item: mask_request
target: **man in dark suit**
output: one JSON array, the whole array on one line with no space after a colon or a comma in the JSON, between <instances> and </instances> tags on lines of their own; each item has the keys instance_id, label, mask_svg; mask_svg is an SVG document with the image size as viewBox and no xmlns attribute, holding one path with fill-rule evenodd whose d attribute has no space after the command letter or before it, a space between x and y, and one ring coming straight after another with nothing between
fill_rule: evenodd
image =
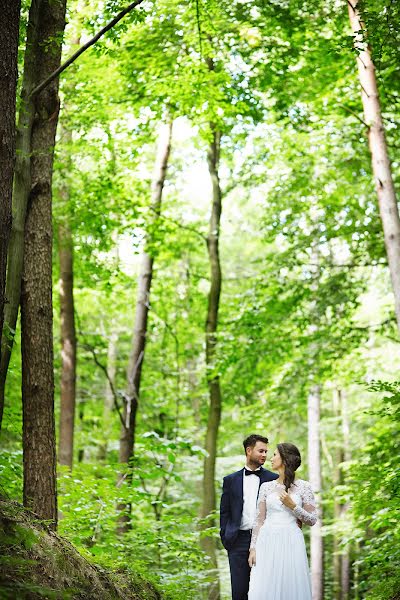
<instances>
[{"instance_id":1,"label":"man in dark suit","mask_svg":"<svg viewBox=\"0 0 400 600\"><path fill-rule=\"evenodd\" d=\"M267 456L268 438L254 434L246 438L243 443L246 457L245 467L234 473L224 477L220 509L220 534L222 542L228 553L231 577L232 600L247 600L250 575L250 568L248 562L249 549L253 525L255 520L258 492L261 484L278 478L278 474L273 473L263 468Z\"/></svg>"}]
</instances>

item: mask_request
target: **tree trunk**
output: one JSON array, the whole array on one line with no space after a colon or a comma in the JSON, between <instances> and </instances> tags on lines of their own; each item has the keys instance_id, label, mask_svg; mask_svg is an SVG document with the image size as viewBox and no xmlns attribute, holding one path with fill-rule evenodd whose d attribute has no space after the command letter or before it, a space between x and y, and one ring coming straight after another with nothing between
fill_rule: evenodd
<instances>
[{"instance_id":1,"label":"tree trunk","mask_svg":"<svg viewBox=\"0 0 400 600\"><path fill-rule=\"evenodd\" d=\"M209 392L209 407L205 446L207 454L204 460L203 483L203 492L201 513L202 519L207 519L203 527L215 526L215 518L208 519L209 515L215 511L216 507L215 478L215 470L218 432L221 416L221 397L220 380L216 370L216 354L218 317L222 280L219 252L219 243L220 223L222 208L222 197L219 178L220 138L220 133L213 128L213 138L208 150L208 166L212 184L212 205L207 242L211 277L208 299L207 315L205 331L206 335L206 359L207 381ZM209 537L205 537L201 539L202 547L209 557L213 567L217 568L215 539ZM215 584L210 590L209 599L219 598L219 585Z\"/></svg>"},{"instance_id":2,"label":"tree trunk","mask_svg":"<svg viewBox=\"0 0 400 600\"><path fill-rule=\"evenodd\" d=\"M340 550L340 537L336 534L334 534L333 545L333 592L335 600L341 600L341 576L342 554ZM333 480L334 488L342 483L342 471L340 465L343 461L343 444L340 438L335 441L338 445L335 452L334 467ZM333 395L333 412L334 416L337 421L337 424L341 423L341 389L335 389ZM334 506L334 516L336 523L340 520L342 512L342 507L335 495Z\"/></svg>"},{"instance_id":3,"label":"tree trunk","mask_svg":"<svg viewBox=\"0 0 400 600\"><path fill-rule=\"evenodd\" d=\"M117 369L118 336L117 332L111 332L108 342L107 363L107 372L108 378L106 382L103 410L103 440L100 446L98 456L98 460L105 460L107 456L108 445L108 441L110 437L112 428L112 410L114 406L114 394Z\"/></svg>"},{"instance_id":4,"label":"tree trunk","mask_svg":"<svg viewBox=\"0 0 400 600\"><path fill-rule=\"evenodd\" d=\"M351 461L350 434L350 428L347 403L347 397L345 391L341 390L340 398L341 410L342 435L344 452L343 450L343 458L345 462ZM348 600L350 596L350 549L348 546L343 552L341 556L341 587L340 585L341 593L340 600ZM349 509L348 503L342 507L342 518Z\"/></svg>"},{"instance_id":5,"label":"tree trunk","mask_svg":"<svg viewBox=\"0 0 400 600\"><path fill-rule=\"evenodd\" d=\"M146 340L151 285L153 272L153 257L145 250L142 257L138 283L135 320L132 347L127 370L127 385L124 408L124 425L121 429L119 459L121 463L128 463L134 452L136 417L137 412ZM163 189L165 181L171 145L172 127L172 122L164 126L160 135L152 185L152 209L157 217L160 213Z\"/></svg>"},{"instance_id":6,"label":"tree trunk","mask_svg":"<svg viewBox=\"0 0 400 600\"><path fill-rule=\"evenodd\" d=\"M54 80L35 100L36 117L32 128L31 141L31 184L24 236L24 255L21 297L23 436L24 464L24 503L31 508L42 518L50 520L55 528L57 520L56 465L54 407L53 343L52 326L52 197L51 190L54 147L59 108L58 81ZM39 42L35 48L38 76L41 81L60 64L62 37L65 25L65 0L57 2L43 0L40 4L40 10L37 25ZM50 48L45 42L51 43Z\"/></svg>"},{"instance_id":7,"label":"tree trunk","mask_svg":"<svg viewBox=\"0 0 400 600\"><path fill-rule=\"evenodd\" d=\"M60 187L59 194L62 207L62 213L58 227L60 275L60 322L61 344L61 376L60 399L59 448L58 460L60 465L68 466L72 470L73 460L73 451L76 393L76 337L74 299L73 270L73 240L69 222L69 190L66 182L68 177L63 177L63 182ZM65 176L72 167L71 160L66 152L63 162L65 166ZM62 129L63 136L68 146L72 141L72 131Z\"/></svg>"},{"instance_id":8,"label":"tree trunk","mask_svg":"<svg viewBox=\"0 0 400 600\"><path fill-rule=\"evenodd\" d=\"M356 50L358 70L364 114L364 119L368 128L368 137L380 213L382 222L389 268L391 277L395 300L395 308L398 329L400 333L400 219L388 152L381 112L380 102L375 73L375 68L371 56L370 49L363 39L365 35L365 29L358 10L358 0L348 0L347 3L350 22L354 35L354 46Z\"/></svg>"},{"instance_id":9,"label":"tree trunk","mask_svg":"<svg viewBox=\"0 0 400 600\"><path fill-rule=\"evenodd\" d=\"M319 431L320 427L320 403L321 391L320 386L314 385L310 390L308 397L308 452L309 480L314 491L318 496L321 490L321 469ZM321 532L321 525L322 511L319 503L318 512L318 522L311 529L311 572L312 594L313 600L323 600L324 595L323 576L323 542Z\"/></svg>"},{"instance_id":10,"label":"tree trunk","mask_svg":"<svg viewBox=\"0 0 400 600\"><path fill-rule=\"evenodd\" d=\"M39 66L42 53L39 44L39 30L38 26L43 0L38 0L31 4L27 28L27 37L24 61L24 70L21 94L21 102L16 139L16 156L12 205L13 220L8 250L8 256L6 286L6 294L7 302L4 308L4 323L1 340L0 381L0 413L3 409L6 378L14 339L20 300L24 237L24 228L28 198L31 187L31 131L35 113L33 100L30 96L31 91L39 81Z\"/></svg>"},{"instance_id":11,"label":"tree trunk","mask_svg":"<svg viewBox=\"0 0 400 600\"><path fill-rule=\"evenodd\" d=\"M76 339L73 284L73 244L71 232L68 223L61 223L59 229L60 290L61 343L61 380L60 413L59 458L60 465L66 465L72 470L75 409L76 397ZM61 194L67 194L67 190L62 190ZM68 202L67 196L64 203Z\"/></svg>"},{"instance_id":12,"label":"tree trunk","mask_svg":"<svg viewBox=\"0 0 400 600\"><path fill-rule=\"evenodd\" d=\"M5 297L6 271L8 246L12 223L12 188L15 160L15 136L16 132L15 123L17 73L18 42L19 38L20 0L0 0L0 113L2 117L0 121L0 162L1 166L0 173L0 333L3 328ZM2 421L3 407L3 401L0 397L0 430Z\"/></svg>"}]
</instances>

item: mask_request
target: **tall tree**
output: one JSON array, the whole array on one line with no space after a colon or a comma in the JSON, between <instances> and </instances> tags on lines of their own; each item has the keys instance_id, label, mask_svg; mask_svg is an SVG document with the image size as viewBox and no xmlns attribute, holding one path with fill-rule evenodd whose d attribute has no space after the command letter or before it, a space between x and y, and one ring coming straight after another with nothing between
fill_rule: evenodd
<instances>
[{"instance_id":1,"label":"tall tree","mask_svg":"<svg viewBox=\"0 0 400 600\"><path fill-rule=\"evenodd\" d=\"M347 395L346 390L340 390L339 401L341 424L341 428L343 447L343 458L345 462L349 462L351 459L350 434L350 429L349 416L347 402ZM347 546L340 556L340 600L348 600L350 596L350 550ZM341 507L341 517L345 516L349 509L348 502Z\"/></svg>"},{"instance_id":2,"label":"tall tree","mask_svg":"<svg viewBox=\"0 0 400 600\"><path fill-rule=\"evenodd\" d=\"M333 591L335 600L341 600L342 596L341 585L342 559L342 555L340 551L340 537L336 532L333 541ZM333 486L339 486L342 482L342 473L343 451L343 441L340 436L335 451L333 469L334 469L333 478ZM335 389L333 393L332 406L335 422L341 423L341 401L342 389ZM339 521L342 509L339 498L335 494L334 503L334 517L335 521Z\"/></svg>"},{"instance_id":3,"label":"tall tree","mask_svg":"<svg viewBox=\"0 0 400 600\"><path fill-rule=\"evenodd\" d=\"M314 384L311 388L308 395L308 457L309 479L313 489L318 495L321 491L322 486L321 475L320 442L320 412L321 390L319 385ZM319 518L317 523L311 529L311 545L310 549L311 559L311 572L312 594L313 600L323 600L324 596L323 573L323 541L321 533L321 519L322 511L319 505Z\"/></svg>"},{"instance_id":4,"label":"tall tree","mask_svg":"<svg viewBox=\"0 0 400 600\"><path fill-rule=\"evenodd\" d=\"M366 39L367 34L358 7L358 0L348 0L347 5L350 22L354 37L354 45L357 56L357 62L364 116L364 120L368 129L368 135L369 145L381 219L383 228L387 256L395 300L395 309L398 329L400 333L400 218L385 134L385 129L382 116L374 63Z\"/></svg>"},{"instance_id":5,"label":"tall tree","mask_svg":"<svg viewBox=\"0 0 400 600\"><path fill-rule=\"evenodd\" d=\"M138 406L142 371L146 341L151 285L153 274L154 259L151 249L145 248L141 258L141 263L138 281L136 307L132 345L127 371L127 385L124 402L124 422L121 428L119 458L121 463L128 463L134 453L136 418ZM157 219L160 213L163 191L171 148L172 120L168 125L164 125L160 134L152 182L151 201L151 209L154 214L153 219ZM151 244L151 235L149 233L146 244Z\"/></svg>"},{"instance_id":6,"label":"tall tree","mask_svg":"<svg viewBox=\"0 0 400 600\"><path fill-rule=\"evenodd\" d=\"M219 375L217 371L216 359L218 318L222 280L222 276L219 251L220 224L222 209L222 197L219 174L220 147L221 133L212 125L212 139L208 149L207 160L212 186L212 203L207 242L211 279L208 300L206 324L205 328L207 381L209 393L209 406L205 446L207 454L204 460L203 483L203 490L201 515L204 520L215 511L216 505L215 480L215 470L218 432L221 416L222 401ZM217 567L215 540L210 537L202 537L202 547L209 557L213 566ZM210 598L218 598L220 593L217 585L210 590ZM210 525L208 520L206 526Z\"/></svg>"},{"instance_id":7,"label":"tall tree","mask_svg":"<svg viewBox=\"0 0 400 600\"><path fill-rule=\"evenodd\" d=\"M76 335L74 301L73 264L73 242L71 229L68 220L68 206L69 202L67 185L63 184L59 194L64 207L64 214L58 228L59 255L60 269L60 310L61 332L61 375L60 408L59 463L72 469L73 459L73 447L76 392Z\"/></svg>"},{"instance_id":8,"label":"tall tree","mask_svg":"<svg viewBox=\"0 0 400 600\"><path fill-rule=\"evenodd\" d=\"M23 261L23 234L27 203L30 186L30 156L31 132L34 116L34 104L30 94L38 80L38 73L35 48L38 48L38 23L41 1L32 3L29 13L21 95L21 104L19 112L16 142L16 157L13 187L12 205L13 219L8 251L6 286L6 292L7 302L4 308L4 325L1 338L0 382L0 418L3 413L5 384L8 366L15 333L20 297L22 265Z\"/></svg>"},{"instance_id":9,"label":"tall tree","mask_svg":"<svg viewBox=\"0 0 400 600\"><path fill-rule=\"evenodd\" d=\"M0 333L3 328L5 297L6 269L8 244L11 230L12 216L12 187L15 159L15 121L18 49L20 10L20 0L14 0L10 2L6 0L0 0L0 12L2 16L0 23L0 112L1 116L0 125L0 163L2 167L0 171ZM0 430L2 421L3 403L0 399Z\"/></svg>"},{"instance_id":10,"label":"tall tree","mask_svg":"<svg viewBox=\"0 0 400 600\"><path fill-rule=\"evenodd\" d=\"M24 254L21 293L22 375L24 479L24 503L35 511L40 517L50 520L55 528L57 522L56 466L54 407L52 272L52 177L55 137L59 111L58 80L55 79L35 97L35 118L32 125L30 145L30 170L29 201L24 232ZM66 1L41 0L35 23L35 44L28 47L39 81L43 80L60 65L62 40L65 25Z\"/></svg>"}]
</instances>

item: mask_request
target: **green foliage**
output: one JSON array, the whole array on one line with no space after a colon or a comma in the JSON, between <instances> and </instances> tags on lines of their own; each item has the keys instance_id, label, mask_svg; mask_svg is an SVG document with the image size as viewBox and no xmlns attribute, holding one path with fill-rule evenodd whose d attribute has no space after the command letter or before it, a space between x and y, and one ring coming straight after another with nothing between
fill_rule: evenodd
<instances>
[{"instance_id":1,"label":"green foliage","mask_svg":"<svg viewBox=\"0 0 400 600\"><path fill-rule=\"evenodd\" d=\"M252 430L269 435L272 445L285 439L297 443L303 455L302 477L307 478L307 397L312 380L323 385L321 427L326 581L325 600L333 600L335 584L331 558L335 548L351 548L352 597L392 599L398 591L398 528L396 518L398 479L395 460L399 393L395 384L373 384L385 397L372 400L357 383L373 379L391 380L397 369L398 337L395 329L393 304L356 73L355 53L345 3L204 0L186 3L145 2L62 74L60 89L61 109L53 178L56 417L59 422L60 352L59 250L63 243L61 227L71 230L74 259L74 294L78 349L78 368L73 471L59 469L60 530L86 557L119 574L127 573L145 598L149 571L171 600L204 600L209 581L216 577L199 548L199 521L204 435L208 414L208 393L204 359L204 328L209 281L206 241L211 190L206 155L212 125L222 132L219 174L223 197L220 249L223 275L215 370L222 382L223 414L219 434L217 486L227 471L242 467L241 439ZM155 260L136 434L135 456L128 468L118 463L121 416L133 327L139 257L145 246ZM387 137L392 158L399 144L398 9L395 1L363 0L360 4L377 68ZM17 343L9 370L0 457L0 489L12 498L22 499L20 347ZM87 3L71 0L65 54L69 54L124 7L120 0ZM152 172L159 126L174 119L171 155L159 219L150 208ZM332 396L339 388L347 393L350 412L352 466L343 460L342 418L332 409ZM114 398L105 402L112 344L115 348ZM120 514L129 506L131 528L121 535L117 532ZM27 6L25 2L20 41L22 58ZM396 187L400 176L400 162L392 161ZM344 480L336 481L336 462L345 473ZM353 509L337 516L337 505ZM215 527L206 533L218 538ZM222 599L230 593L223 584Z\"/></svg>"},{"instance_id":2,"label":"green foliage","mask_svg":"<svg viewBox=\"0 0 400 600\"><path fill-rule=\"evenodd\" d=\"M360 567L360 591L365 599L389 599L397 597L400 592L400 532L399 503L400 475L398 463L400 448L400 384L375 381L369 387L370 391L380 395L374 410L367 412L365 419L369 421L369 426L365 432L366 443L350 466L349 475L352 500L352 510L358 533L358 542L361 547L360 555L357 560Z\"/></svg>"},{"instance_id":3,"label":"green foliage","mask_svg":"<svg viewBox=\"0 0 400 600\"><path fill-rule=\"evenodd\" d=\"M190 442L180 438L173 439L163 438L155 432L149 432L141 437L137 446L136 457L128 472L119 464L83 463L75 467L73 474L64 471L60 480L60 508L62 516L60 523L60 532L67 537L85 554L104 566L115 570L126 569L133 573L156 573L164 588L168 593L181 595L173 597L197 598L206 579L205 559L198 550L198 539L197 526L192 514L192 497L188 493L188 501L182 495L183 491L190 482L185 482L181 472L184 465L192 465L195 457L202 454L202 450ZM132 506L129 531L118 535L117 530L120 513L117 507ZM117 481L122 477L122 484Z\"/></svg>"}]
</instances>

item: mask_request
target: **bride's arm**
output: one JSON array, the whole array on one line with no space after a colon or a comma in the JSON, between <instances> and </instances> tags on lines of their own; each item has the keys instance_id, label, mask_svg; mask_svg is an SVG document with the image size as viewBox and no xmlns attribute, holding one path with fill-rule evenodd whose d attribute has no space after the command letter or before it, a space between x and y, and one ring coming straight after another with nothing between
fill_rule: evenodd
<instances>
[{"instance_id":1,"label":"bride's arm","mask_svg":"<svg viewBox=\"0 0 400 600\"><path fill-rule=\"evenodd\" d=\"M317 510L314 495L312 491L311 486L308 482L302 482L300 492L302 499L303 506L298 506L287 492L282 492L279 497L283 504L292 510L297 519L301 522L313 526L317 521Z\"/></svg>"},{"instance_id":2,"label":"bride's arm","mask_svg":"<svg viewBox=\"0 0 400 600\"><path fill-rule=\"evenodd\" d=\"M303 502L303 507L297 506L293 509L294 514L299 520L308 525L313 526L317 521L317 511L315 498L310 484L308 482L304 482L304 487L301 494Z\"/></svg>"},{"instance_id":3,"label":"bride's arm","mask_svg":"<svg viewBox=\"0 0 400 600\"><path fill-rule=\"evenodd\" d=\"M250 545L249 560L248 560L250 567L256 564L256 555L255 550L257 537L260 529L264 522L266 518L266 486L263 484L260 488L259 496L256 515L255 522L252 532L251 542Z\"/></svg>"}]
</instances>

